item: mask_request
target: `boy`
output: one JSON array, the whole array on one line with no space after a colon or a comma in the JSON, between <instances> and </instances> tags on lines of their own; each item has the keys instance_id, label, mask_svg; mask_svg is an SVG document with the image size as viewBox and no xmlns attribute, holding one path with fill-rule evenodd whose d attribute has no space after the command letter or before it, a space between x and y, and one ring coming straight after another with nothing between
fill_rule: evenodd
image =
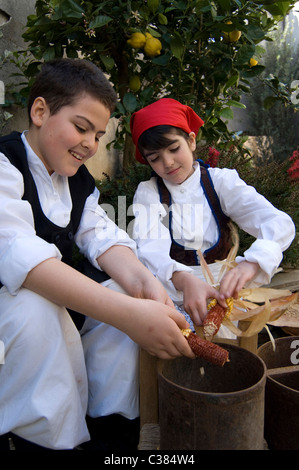
<instances>
[{"instance_id":1,"label":"boy","mask_svg":"<svg viewBox=\"0 0 299 470\"><path fill-rule=\"evenodd\" d=\"M186 328L186 320L174 308L163 287L136 258L134 242L109 219L98 204L99 193L84 164L96 152L99 139L104 133L116 100L115 92L103 74L97 67L85 60L57 59L44 65L31 90L28 105L30 130L0 138L0 191L1 197L0 224L0 330L5 349L5 364L0 365L0 436L11 432L17 449L68 449L72 449L90 439L88 430L98 441L93 449L125 449L132 444L122 442L123 434L130 424L134 427L138 414L138 345L163 359L183 355L194 357L178 327ZM103 286L72 267L72 250L74 241L88 261L87 268L97 280L105 280ZM102 441L102 435L113 441L112 447ZM86 412L89 416L89 431L85 421ZM116 426L109 437L111 422ZM74 326L70 313L80 331Z\"/></svg>"}]
</instances>

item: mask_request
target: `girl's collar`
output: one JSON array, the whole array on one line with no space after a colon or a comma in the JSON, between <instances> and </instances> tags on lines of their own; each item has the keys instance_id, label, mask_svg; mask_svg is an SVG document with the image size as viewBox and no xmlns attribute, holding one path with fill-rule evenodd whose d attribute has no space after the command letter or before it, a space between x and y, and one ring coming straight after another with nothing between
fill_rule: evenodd
<instances>
[{"instance_id":1,"label":"girl's collar","mask_svg":"<svg viewBox=\"0 0 299 470\"><path fill-rule=\"evenodd\" d=\"M198 179L200 176L200 168L199 164L196 160L193 164L194 171L193 172L185 181L180 184L174 184L165 180L163 180L166 186L169 190L169 191L174 190L184 192L188 187L189 191L191 186L192 187L196 185L198 185Z\"/></svg>"}]
</instances>

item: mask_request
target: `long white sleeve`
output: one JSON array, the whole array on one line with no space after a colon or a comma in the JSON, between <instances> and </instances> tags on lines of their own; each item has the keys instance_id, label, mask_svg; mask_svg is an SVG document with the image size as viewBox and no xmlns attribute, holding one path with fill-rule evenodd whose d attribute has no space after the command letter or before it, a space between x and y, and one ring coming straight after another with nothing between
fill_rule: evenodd
<instances>
[{"instance_id":1,"label":"long white sleeve","mask_svg":"<svg viewBox=\"0 0 299 470\"><path fill-rule=\"evenodd\" d=\"M265 284L269 283L277 268L281 262L283 257L283 253L290 245L295 235L295 226L290 216L274 207L271 203L256 191L254 187L246 185L239 177L235 170L223 170L214 168L210 170L214 183L215 188L219 196L222 210L226 214L243 230L256 238L250 247L245 251L243 255L236 258L237 263L243 260L259 263L261 271L255 279L255 283L261 284Z\"/></svg>"},{"instance_id":2,"label":"long white sleeve","mask_svg":"<svg viewBox=\"0 0 299 470\"><path fill-rule=\"evenodd\" d=\"M95 188L94 192L88 197L86 201L78 230L75 236L75 241L80 250L89 260L95 267L99 268L96 259L111 247L115 245L122 245L128 247L137 255L136 244L128 235L124 230L120 229L114 221L110 219L104 209L99 204L99 192L97 188Z\"/></svg>"},{"instance_id":3,"label":"long white sleeve","mask_svg":"<svg viewBox=\"0 0 299 470\"><path fill-rule=\"evenodd\" d=\"M233 220L241 229L254 236L256 240L245 253L243 257L237 257L237 263L244 259L259 263L261 270L255 281L260 285L269 282L282 259L282 253L291 243L294 237L295 229L292 219L286 214L276 208L253 188L247 185L240 178L235 170L210 168L209 171L216 191L219 197L223 212ZM135 222L133 236L137 243L139 257L145 265L164 282L169 280L173 271L187 268L171 260L169 253L171 241L168 229L162 224L167 218L167 212L160 202L155 177L151 180L141 183L137 189L134 200L134 208ZM219 234L216 223L200 183L200 171L196 162L194 174L180 185L172 185L165 180L165 184L171 193L173 206L173 233L179 234L179 243L188 248L199 249L203 252L217 242ZM196 214L190 210L190 204L197 207ZM178 225L184 220L184 230Z\"/></svg>"},{"instance_id":4,"label":"long white sleeve","mask_svg":"<svg viewBox=\"0 0 299 470\"><path fill-rule=\"evenodd\" d=\"M174 288L171 281L172 276L175 271L183 271L192 272L192 268L177 262L170 257L169 253L171 245L171 237L168 229L164 224L164 219L168 220L168 213L160 202L156 187L155 177L148 181L140 183L134 196L133 205L133 210L135 218L133 229L133 239L136 241L138 249L138 256L140 260L163 284L167 286L169 293Z\"/></svg>"},{"instance_id":5,"label":"long white sleeve","mask_svg":"<svg viewBox=\"0 0 299 470\"><path fill-rule=\"evenodd\" d=\"M0 198L1 202L0 209L0 277L1 281L7 288L11 294L15 294L23 283L29 271L46 259L53 257L60 259L61 255L56 246L47 242L36 236L32 211L30 204L22 199L24 188L22 175L14 166L10 164L4 155L0 153Z\"/></svg>"},{"instance_id":6,"label":"long white sleeve","mask_svg":"<svg viewBox=\"0 0 299 470\"><path fill-rule=\"evenodd\" d=\"M5 155L0 153L0 280L7 288L11 294L15 294L23 283L29 271L46 259L54 257L61 259L61 253L54 244L50 244L36 235L33 215L31 206L28 201L22 200L24 192L24 182L22 174L9 161ZM99 193L97 189L87 198L84 208L80 225L75 237L75 241L84 255L99 269L96 259L114 244L126 245L136 253L136 244L127 234L124 230L120 230L114 222L108 218L107 213L98 205ZM54 173L50 176L43 164L30 147L23 132L22 139L26 149L29 167L37 188L40 203L45 216L55 224L61 227L66 227L70 220L72 204L68 182L68 178Z\"/></svg>"}]
</instances>

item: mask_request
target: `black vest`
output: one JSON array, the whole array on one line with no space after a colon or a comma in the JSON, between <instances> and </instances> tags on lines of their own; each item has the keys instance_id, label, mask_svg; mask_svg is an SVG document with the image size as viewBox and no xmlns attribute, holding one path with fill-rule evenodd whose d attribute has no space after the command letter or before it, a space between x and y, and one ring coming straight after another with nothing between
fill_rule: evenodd
<instances>
[{"instance_id":1,"label":"black vest","mask_svg":"<svg viewBox=\"0 0 299 470\"><path fill-rule=\"evenodd\" d=\"M217 242L203 253L204 258L208 264L215 262L217 260L222 260L226 258L232 245L230 229L228 224L230 220L223 212L221 208L219 199L208 171L207 172L208 165L204 164L201 160L196 160L200 163L201 179L201 183L205 195L217 224L219 235ZM169 221L169 229L172 241L170 252L171 258L183 264L190 266L200 265L200 261L198 256L196 250L188 249L176 242L173 238L171 223L172 218L170 208ZM161 177L157 177L157 184L160 197L160 201L168 207L171 207L172 202L170 194Z\"/></svg>"},{"instance_id":2,"label":"black vest","mask_svg":"<svg viewBox=\"0 0 299 470\"><path fill-rule=\"evenodd\" d=\"M14 132L9 135L0 138L0 150L22 174L24 179L24 194L22 199L26 200L31 204L34 219L36 235L48 242L56 245L62 255L62 261L71 266L73 266L74 235L78 229L86 199L94 190L95 186L95 182L85 166L81 166L76 174L68 179L71 196L73 205L69 224L65 227L58 226L49 220L43 212L40 204L37 189L32 175L30 171L25 148L21 139L21 135L17 132ZM93 278L99 282L109 279L108 275L96 269L84 258L76 268L88 276ZM68 310L79 330L84 322L84 315Z\"/></svg>"}]
</instances>

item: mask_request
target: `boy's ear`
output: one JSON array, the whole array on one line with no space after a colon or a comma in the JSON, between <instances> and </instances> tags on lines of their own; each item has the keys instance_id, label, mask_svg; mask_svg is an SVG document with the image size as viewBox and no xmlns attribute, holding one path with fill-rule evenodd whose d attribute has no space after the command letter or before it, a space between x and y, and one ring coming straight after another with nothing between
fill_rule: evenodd
<instances>
[{"instance_id":1,"label":"boy's ear","mask_svg":"<svg viewBox=\"0 0 299 470\"><path fill-rule=\"evenodd\" d=\"M41 126L46 115L48 115L49 109L44 98L42 97L37 97L32 104L30 113L32 122L35 125L39 127Z\"/></svg>"}]
</instances>

